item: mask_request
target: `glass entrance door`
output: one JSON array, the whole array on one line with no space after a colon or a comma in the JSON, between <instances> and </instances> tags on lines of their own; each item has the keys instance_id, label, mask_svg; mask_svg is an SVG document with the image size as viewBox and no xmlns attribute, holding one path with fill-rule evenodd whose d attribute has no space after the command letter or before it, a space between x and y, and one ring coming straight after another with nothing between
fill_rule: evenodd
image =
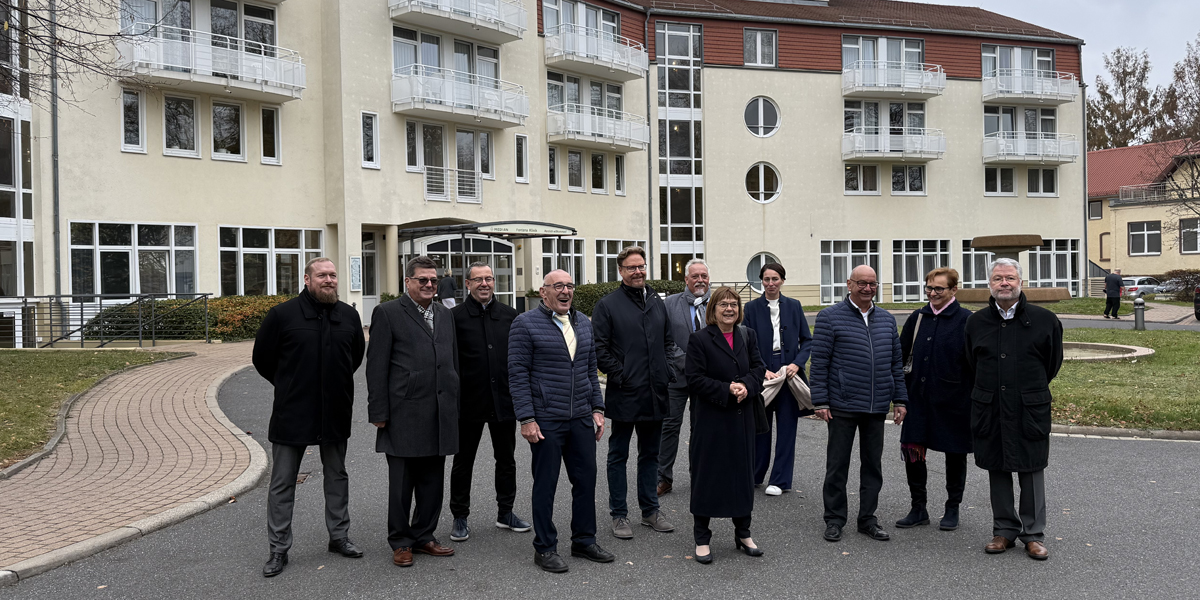
<instances>
[{"instance_id":1,"label":"glass entrance door","mask_svg":"<svg viewBox=\"0 0 1200 600\"><path fill-rule=\"evenodd\" d=\"M457 236L439 236L416 241L418 253L427 255L437 263L440 277L448 265L452 270L457 288L465 295L464 275L466 267L475 262L485 262L491 266L496 279L494 293L497 299L510 306L515 306L514 279L514 247L512 243L479 235L468 235L465 240ZM404 255L402 265L411 257ZM466 243L464 262L463 242Z\"/></svg>"},{"instance_id":2,"label":"glass entrance door","mask_svg":"<svg viewBox=\"0 0 1200 600\"><path fill-rule=\"evenodd\" d=\"M376 234L372 232L362 232L362 293L364 324L369 326L371 314L380 301L378 280Z\"/></svg>"}]
</instances>

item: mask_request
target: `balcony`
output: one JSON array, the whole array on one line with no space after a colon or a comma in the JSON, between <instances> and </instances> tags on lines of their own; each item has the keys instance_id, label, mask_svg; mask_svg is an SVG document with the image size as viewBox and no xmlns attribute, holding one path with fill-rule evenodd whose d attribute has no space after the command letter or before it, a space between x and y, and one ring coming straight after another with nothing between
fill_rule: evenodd
<instances>
[{"instance_id":1,"label":"balcony","mask_svg":"<svg viewBox=\"0 0 1200 600\"><path fill-rule=\"evenodd\" d=\"M412 65L395 70L392 81L392 96L393 112L424 118L497 128L504 128L522 125L529 114L529 99L522 86L508 82L463 72L419 65Z\"/></svg>"},{"instance_id":2,"label":"balcony","mask_svg":"<svg viewBox=\"0 0 1200 600\"><path fill-rule=\"evenodd\" d=\"M306 68L300 55L295 51L271 45L199 31L138 22L126 34L137 33L118 40L118 64L130 70L139 80L180 90L220 95L266 102L284 102L301 98L306 85Z\"/></svg>"},{"instance_id":3,"label":"balcony","mask_svg":"<svg viewBox=\"0 0 1200 600\"><path fill-rule=\"evenodd\" d=\"M396 22L448 32L453 35L482 41L498 45L519 40L527 28L527 11L520 3L507 0L389 0L390 17Z\"/></svg>"},{"instance_id":4,"label":"balcony","mask_svg":"<svg viewBox=\"0 0 1200 600\"><path fill-rule=\"evenodd\" d=\"M983 141L983 159L985 163L1004 163L1042 165L1057 165L1075 162L1080 154L1080 143L1074 134L1006 132L999 132L985 135Z\"/></svg>"},{"instance_id":5,"label":"balcony","mask_svg":"<svg viewBox=\"0 0 1200 600\"><path fill-rule=\"evenodd\" d=\"M643 45L625 37L600 30L573 24L563 24L547 32L545 39L545 61L547 66L555 66L578 73L610 80L629 81L646 77L649 65L647 53Z\"/></svg>"},{"instance_id":6,"label":"balcony","mask_svg":"<svg viewBox=\"0 0 1200 600\"><path fill-rule=\"evenodd\" d=\"M563 142L576 147L615 152L645 151L648 147L650 131L646 119L638 115L607 109L576 104L566 104L551 107L548 116L548 141L552 143Z\"/></svg>"},{"instance_id":7,"label":"balcony","mask_svg":"<svg viewBox=\"0 0 1200 600\"><path fill-rule=\"evenodd\" d=\"M946 139L941 129L859 127L843 134L842 147L843 160L853 160L866 159L923 162L942 158L946 150Z\"/></svg>"},{"instance_id":8,"label":"balcony","mask_svg":"<svg viewBox=\"0 0 1200 600\"><path fill-rule=\"evenodd\" d=\"M872 98L903 98L926 99L943 94L946 86L946 74L941 66L931 64L876 61L857 61L843 69L843 95L847 97Z\"/></svg>"},{"instance_id":9,"label":"balcony","mask_svg":"<svg viewBox=\"0 0 1200 600\"><path fill-rule=\"evenodd\" d=\"M482 204L482 178L480 172L427 166L423 170L424 194L426 201L453 202L468 204Z\"/></svg>"},{"instance_id":10,"label":"balcony","mask_svg":"<svg viewBox=\"0 0 1200 600\"><path fill-rule=\"evenodd\" d=\"M1043 104L1056 105L1072 102L1079 96L1079 86L1076 76L1070 73L1029 69L998 69L993 75L983 78L982 91L983 102L1005 102L1015 100L1033 100Z\"/></svg>"}]
</instances>

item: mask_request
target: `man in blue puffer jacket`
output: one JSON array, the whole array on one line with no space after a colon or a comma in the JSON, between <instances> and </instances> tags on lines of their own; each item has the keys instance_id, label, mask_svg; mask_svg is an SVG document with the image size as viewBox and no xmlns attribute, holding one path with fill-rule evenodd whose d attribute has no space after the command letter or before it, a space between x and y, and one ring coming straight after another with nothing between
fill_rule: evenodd
<instances>
[{"instance_id":1,"label":"man in blue puffer jacket","mask_svg":"<svg viewBox=\"0 0 1200 600\"><path fill-rule=\"evenodd\" d=\"M534 531L535 564L548 572L563 573L569 568L557 552L557 532L552 519L554 500L561 464L565 465L572 486L571 555L598 562L612 562L615 558L596 543L595 487L597 475L596 444L602 437L605 425L604 404L599 385L591 325L587 317L571 308L574 286L570 275L561 269L547 274L540 292L542 303L537 307L516 317L510 328L508 352L509 385L516 419L521 423L521 435L531 444L533 485L531 502Z\"/></svg>"},{"instance_id":2,"label":"man in blue puffer jacket","mask_svg":"<svg viewBox=\"0 0 1200 600\"><path fill-rule=\"evenodd\" d=\"M885 310L876 308L872 301L878 287L876 272L870 266L861 265L853 269L847 283L849 294L843 302L824 309L818 315L814 331L810 372L810 387L816 415L828 424L827 463L823 491L825 540L837 542L848 519L846 484L855 434L860 431L860 503L856 530L874 539L886 542L890 537L879 525L875 513L882 484L881 460L884 441L884 421L891 405L895 405L895 424L902 424L907 399L900 342L895 318Z\"/></svg>"}]
</instances>

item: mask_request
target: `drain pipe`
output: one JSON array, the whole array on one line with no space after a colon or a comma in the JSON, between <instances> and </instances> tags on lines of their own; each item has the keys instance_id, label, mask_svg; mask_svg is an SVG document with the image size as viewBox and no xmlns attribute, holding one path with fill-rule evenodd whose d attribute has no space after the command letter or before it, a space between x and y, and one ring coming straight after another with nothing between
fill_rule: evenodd
<instances>
[{"instance_id":1,"label":"drain pipe","mask_svg":"<svg viewBox=\"0 0 1200 600\"><path fill-rule=\"evenodd\" d=\"M61 296L62 291L61 233L60 218L59 154L58 103L58 90L56 20L57 22L56 0L49 0L50 33L51 49L50 64L52 143L52 169L54 272L54 295Z\"/></svg>"},{"instance_id":2,"label":"drain pipe","mask_svg":"<svg viewBox=\"0 0 1200 600\"><path fill-rule=\"evenodd\" d=\"M1082 149L1084 202L1083 207L1083 226L1082 253L1083 264L1080 297L1091 297L1090 280L1091 264L1089 250L1090 233L1089 228L1089 216L1090 194L1088 188L1088 151L1089 147L1088 124L1087 84L1081 81L1081 86L1083 133L1083 145Z\"/></svg>"},{"instance_id":3,"label":"drain pipe","mask_svg":"<svg viewBox=\"0 0 1200 600\"><path fill-rule=\"evenodd\" d=\"M647 261L650 265L651 273L659 261L654 261L655 227L653 216L654 212L653 208L655 195L654 190L655 186L653 165L657 158L657 151L654 147L654 141L648 141L647 158L647 216L648 220L647 255L652 258ZM648 54L648 65L653 66L653 72L649 67L645 80L646 112L648 123L652 130L658 119L651 120L651 79L656 76L657 66L650 63ZM650 44L649 29L650 17L656 12L652 8L646 10L644 22L644 45L647 49L647 54ZM659 273L660 278L664 275Z\"/></svg>"}]
</instances>

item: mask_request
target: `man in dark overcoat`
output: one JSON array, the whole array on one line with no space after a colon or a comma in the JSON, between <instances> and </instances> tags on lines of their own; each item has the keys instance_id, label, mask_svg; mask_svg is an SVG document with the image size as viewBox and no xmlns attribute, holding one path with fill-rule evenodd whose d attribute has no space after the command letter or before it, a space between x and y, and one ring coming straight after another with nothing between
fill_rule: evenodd
<instances>
[{"instance_id":1,"label":"man in dark overcoat","mask_svg":"<svg viewBox=\"0 0 1200 600\"><path fill-rule=\"evenodd\" d=\"M257 333L252 358L256 370L275 387L268 437L272 444L272 468L268 500L268 536L271 552L262 574L268 578L279 574L288 562L287 554L292 544L291 526L297 477L306 446L319 445L322 464L329 551L356 558L363 554L349 539L348 482L345 459L354 395L353 375L362 362L365 343L360 317L353 308L337 299L337 270L332 260L322 257L309 260L305 268L304 287L297 297L269 309Z\"/></svg>"},{"instance_id":2,"label":"man in dark overcoat","mask_svg":"<svg viewBox=\"0 0 1200 600\"><path fill-rule=\"evenodd\" d=\"M617 262L622 281L621 286L601 299L593 309L593 325L598 366L608 379L605 398L606 414L613 422L609 440L607 467L610 513L613 520L612 534L619 539L632 539L633 535L628 517L627 494L627 466L630 442L635 429L638 437L637 494L643 525L663 533L675 530L659 509L657 486L663 420L669 415L668 385L676 380L672 365L679 350L674 342L664 303L653 289L646 285L647 266L644 249L631 245L618 254Z\"/></svg>"},{"instance_id":3,"label":"man in dark overcoat","mask_svg":"<svg viewBox=\"0 0 1200 600\"><path fill-rule=\"evenodd\" d=\"M1115 269L1104 277L1104 290L1106 301L1104 316L1106 318L1120 319L1118 315L1120 307L1124 287L1120 269Z\"/></svg>"},{"instance_id":4,"label":"man in dark overcoat","mask_svg":"<svg viewBox=\"0 0 1200 600\"><path fill-rule=\"evenodd\" d=\"M485 424L489 430L495 463L495 485L498 509L495 527L525 533L533 527L512 512L516 496L516 466L515 462L516 424L508 382L508 340L511 325L518 312L495 298L493 271L487 263L480 262L469 265L465 279L468 295L452 309L457 334L461 387L459 426L460 448L453 461L450 486L450 509L454 520L450 541L461 542L469 539L470 493L475 459Z\"/></svg>"},{"instance_id":5,"label":"man in dark overcoat","mask_svg":"<svg viewBox=\"0 0 1200 600\"><path fill-rule=\"evenodd\" d=\"M406 295L377 306L373 312L367 356L368 418L377 428L376 451L386 454L389 472L388 539L396 566L412 566L414 552L435 556L452 556L454 550L440 544L433 534L442 510L445 456L458 452L459 384L458 352L453 317L449 309L433 300L438 282L436 264L425 255L410 259L405 268ZM415 512L410 509L415 498Z\"/></svg>"},{"instance_id":6,"label":"man in dark overcoat","mask_svg":"<svg viewBox=\"0 0 1200 600\"><path fill-rule=\"evenodd\" d=\"M1060 369L1063 360L1062 325L1053 313L1041 307L1030 305L1021 290L1021 267L1015 259L999 258L989 268L990 299L988 308L977 311L968 319L965 327L967 360L973 378L971 424L976 465L989 472L990 493L994 522L994 537L984 548L988 554L1002 553L1020 537L1030 558L1044 560L1049 556L1044 541L1046 514L1044 470L1047 466L1051 425L1051 396L1049 385ZM1017 472L1020 488L1020 509L1014 509L1012 472Z\"/></svg>"}]
</instances>

